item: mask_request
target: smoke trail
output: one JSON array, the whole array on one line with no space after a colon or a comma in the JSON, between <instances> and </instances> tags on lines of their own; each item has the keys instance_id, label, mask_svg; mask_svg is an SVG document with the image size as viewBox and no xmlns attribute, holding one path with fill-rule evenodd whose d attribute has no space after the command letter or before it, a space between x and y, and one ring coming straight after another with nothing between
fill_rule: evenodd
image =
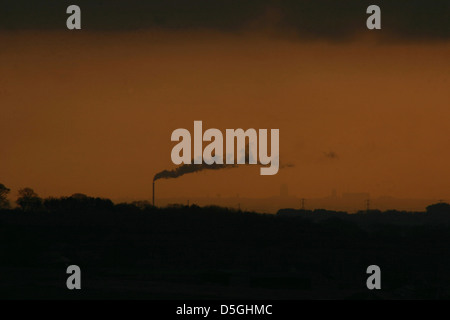
<instances>
[{"instance_id":1,"label":"smoke trail","mask_svg":"<svg viewBox=\"0 0 450 320\"><path fill-rule=\"evenodd\" d=\"M153 181L164 179L177 178L186 174L193 173L205 170L215 170L235 168L238 167L237 160L235 157L235 164L220 164L214 163L209 165L205 163L198 164L194 164L194 159L191 160L191 164L184 164L172 170L164 170L159 172L154 176ZM244 148L244 164L238 164L241 165L248 165L250 161L249 144L246 144ZM285 168L291 168L296 166L292 163L287 163L285 164L280 164L280 169ZM237 157L237 155L234 156Z\"/></svg>"},{"instance_id":2,"label":"smoke trail","mask_svg":"<svg viewBox=\"0 0 450 320\"><path fill-rule=\"evenodd\" d=\"M158 179L163 179L176 178L186 174L191 173L197 172L205 170L216 170L230 168L237 167L237 164L218 164L214 163L210 165L205 163L200 164L184 164L172 170L164 170L154 175L153 181L160 180Z\"/></svg>"},{"instance_id":3,"label":"smoke trail","mask_svg":"<svg viewBox=\"0 0 450 320\"><path fill-rule=\"evenodd\" d=\"M280 162L280 167L278 168L282 169L287 168L291 168L295 167L295 164L291 163L281 164Z\"/></svg>"},{"instance_id":4,"label":"smoke trail","mask_svg":"<svg viewBox=\"0 0 450 320\"><path fill-rule=\"evenodd\" d=\"M213 163L209 165L205 163L198 164L194 164L194 159L192 159L190 164L184 164L172 170L164 170L154 175L153 181L161 179L177 178L181 176L189 173L193 173L205 170L217 170L222 169L233 168L237 167L236 160L234 164L221 164ZM244 154L245 158L244 160L245 164L249 164L249 146L247 143L244 148Z\"/></svg>"},{"instance_id":5,"label":"smoke trail","mask_svg":"<svg viewBox=\"0 0 450 320\"><path fill-rule=\"evenodd\" d=\"M205 170L216 170L234 168L238 167L238 164L218 164L214 163L210 165L205 163L200 164L184 164L172 170L164 170L154 175L153 182L160 179L164 179L177 178L181 176L186 174L193 173ZM292 163L289 163L280 165L280 169L287 168L291 168L296 166ZM248 160L245 164L246 165L248 164Z\"/></svg>"}]
</instances>

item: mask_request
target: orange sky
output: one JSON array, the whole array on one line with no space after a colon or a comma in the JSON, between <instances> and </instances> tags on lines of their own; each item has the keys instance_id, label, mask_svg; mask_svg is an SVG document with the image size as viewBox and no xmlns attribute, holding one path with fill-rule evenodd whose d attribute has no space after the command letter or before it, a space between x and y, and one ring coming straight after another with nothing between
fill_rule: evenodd
<instances>
[{"instance_id":1,"label":"orange sky","mask_svg":"<svg viewBox=\"0 0 450 320\"><path fill-rule=\"evenodd\" d=\"M236 169L203 172L174 179L158 181L158 194L162 197L209 195L263 197L278 194L281 183L288 184L290 194L308 198L328 195L333 188L340 192L369 192L373 196L389 195L400 197L450 199L450 59L450 43L380 44L370 40L334 43L283 40L246 34L227 35L216 32L167 33L154 31L113 33L23 32L0 33L0 43L7 44L0 50L0 133L3 138L0 153L0 182L12 189L12 199L16 198L17 188L29 186L43 197L69 195L77 192L114 199L150 199L152 175L161 170L173 168L169 154L174 144L170 140L171 132L179 127L193 130L193 120L202 120L204 128L257 128L280 128L280 160L296 164L294 168L281 169L276 176L260 176L258 166L247 166ZM332 151L337 157L326 157Z\"/></svg>"}]
</instances>

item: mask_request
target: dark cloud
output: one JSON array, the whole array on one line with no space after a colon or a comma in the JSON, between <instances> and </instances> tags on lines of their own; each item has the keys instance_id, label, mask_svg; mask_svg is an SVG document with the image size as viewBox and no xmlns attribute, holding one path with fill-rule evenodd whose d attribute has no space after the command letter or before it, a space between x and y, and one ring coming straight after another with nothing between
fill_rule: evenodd
<instances>
[{"instance_id":1,"label":"dark cloud","mask_svg":"<svg viewBox=\"0 0 450 320\"><path fill-rule=\"evenodd\" d=\"M75 2L63 0L57 1L45 0L0 0L0 29L6 30L29 29L65 29L66 11L67 6L75 3L82 8L83 30L100 30L122 31L155 28L159 28L175 30L210 29L228 32L238 32L249 28L265 30L269 26L271 30L276 30L281 34L286 33L293 34L302 39L312 39L341 40L350 39L363 32L374 32L390 38L405 40L450 40L450 0L379 0L375 1L355 0L287 0L283 1L265 0L153 0L146 1L130 0L79 0ZM366 8L372 4L378 4L382 10L382 31L368 31L365 26L366 16Z\"/></svg>"},{"instance_id":2,"label":"dark cloud","mask_svg":"<svg viewBox=\"0 0 450 320\"><path fill-rule=\"evenodd\" d=\"M328 152L324 152L324 156L329 159L337 159L339 158L337 154L338 153L333 152L335 151L332 151Z\"/></svg>"}]
</instances>

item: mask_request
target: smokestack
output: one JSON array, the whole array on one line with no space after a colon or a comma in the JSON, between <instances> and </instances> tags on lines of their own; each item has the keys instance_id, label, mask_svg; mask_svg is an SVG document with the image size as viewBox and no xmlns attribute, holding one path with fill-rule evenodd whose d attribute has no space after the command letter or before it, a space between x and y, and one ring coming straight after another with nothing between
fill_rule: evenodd
<instances>
[{"instance_id":1,"label":"smokestack","mask_svg":"<svg viewBox=\"0 0 450 320\"><path fill-rule=\"evenodd\" d=\"M155 205L155 181L153 181L152 194L152 203L154 207Z\"/></svg>"}]
</instances>

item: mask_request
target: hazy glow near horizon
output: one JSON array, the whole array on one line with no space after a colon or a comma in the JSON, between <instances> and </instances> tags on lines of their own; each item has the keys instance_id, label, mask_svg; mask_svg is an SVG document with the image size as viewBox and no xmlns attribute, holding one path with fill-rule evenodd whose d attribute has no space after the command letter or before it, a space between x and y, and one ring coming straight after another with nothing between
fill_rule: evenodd
<instances>
[{"instance_id":1,"label":"hazy glow near horizon","mask_svg":"<svg viewBox=\"0 0 450 320\"><path fill-rule=\"evenodd\" d=\"M161 197L221 195L256 197L265 197L277 194L281 184L287 184L291 194L307 197L320 197L335 189L341 192L370 192L372 196L389 195L400 197L447 199L450 194L450 128L449 123L450 43L380 44L367 40L331 44L245 35L194 32L178 35L148 32L86 33L73 36L63 33L10 32L0 34L0 41L7 44L0 53L0 132L3 144L0 153L0 182L14 190L28 185L42 196L70 195L77 192L116 199L150 199L153 174L172 167L170 156L174 143L170 141L171 132L178 127L192 130L193 120L202 120L205 128L280 128L280 159L296 165L271 176L259 176L259 167L253 166L230 170L201 172L158 182L158 193Z\"/></svg>"}]
</instances>

